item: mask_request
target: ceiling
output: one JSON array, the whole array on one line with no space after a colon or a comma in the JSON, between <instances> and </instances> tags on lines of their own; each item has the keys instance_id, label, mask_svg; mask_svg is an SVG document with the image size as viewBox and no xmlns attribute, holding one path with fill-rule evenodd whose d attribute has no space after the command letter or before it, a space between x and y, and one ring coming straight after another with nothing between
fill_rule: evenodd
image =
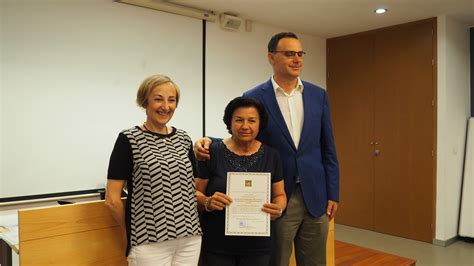
<instances>
[{"instance_id":1,"label":"ceiling","mask_svg":"<svg viewBox=\"0 0 474 266\"><path fill-rule=\"evenodd\" d=\"M447 15L465 23L470 26L474 25L474 0L170 0L171 3L222 13L226 12L235 14L242 18L265 24L277 26L292 31L304 33L325 38L340 36L418 20L443 15ZM389 11L382 15L375 14L374 10L379 7L386 7Z\"/></svg>"}]
</instances>

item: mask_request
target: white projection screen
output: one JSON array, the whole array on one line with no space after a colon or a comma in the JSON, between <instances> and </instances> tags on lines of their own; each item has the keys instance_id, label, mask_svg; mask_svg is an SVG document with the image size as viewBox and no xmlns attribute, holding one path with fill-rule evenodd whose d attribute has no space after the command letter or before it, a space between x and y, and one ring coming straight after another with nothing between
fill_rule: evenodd
<instances>
[{"instance_id":1,"label":"white projection screen","mask_svg":"<svg viewBox=\"0 0 474 266\"><path fill-rule=\"evenodd\" d=\"M187 131L193 140L202 135L202 20L119 3L109 0L1 0L0 62L1 80L0 86L1 116L0 120L1 154L0 198L12 198L25 196L97 189L105 187L108 162L116 137L120 131L141 124L145 119L145 113L135 105L136 91L141 81L149 75L159 73L169 75L181 88L180 103L170 124Z\"/></svg>"}]
</instances>

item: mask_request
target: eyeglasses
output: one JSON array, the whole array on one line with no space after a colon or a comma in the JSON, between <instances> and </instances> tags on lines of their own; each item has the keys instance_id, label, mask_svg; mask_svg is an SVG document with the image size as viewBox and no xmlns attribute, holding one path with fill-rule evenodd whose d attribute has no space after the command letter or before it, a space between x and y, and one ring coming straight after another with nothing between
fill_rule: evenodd
<instances>
[{"instance_id":1,"label":"eyeglasses","mask_svg":"<svg viewBox=\"0 0 474 266\"><path fill-rule=\"evenodd\" d=\"M274 53L281 53L286 57L287 57L291 58L296 56L297 55L299 56L297 57L302 57L307 53L303 51L273 51L271 52Z\"/></svg>"}]
</instances>

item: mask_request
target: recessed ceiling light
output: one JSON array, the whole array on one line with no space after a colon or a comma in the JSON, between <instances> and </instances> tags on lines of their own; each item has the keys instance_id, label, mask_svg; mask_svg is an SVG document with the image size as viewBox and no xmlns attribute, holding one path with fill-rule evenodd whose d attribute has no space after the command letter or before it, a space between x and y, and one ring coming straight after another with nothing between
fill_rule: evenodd
<instances>
[{"instance_id":1,"label":"recessed ceiling light","mask_svg":"<svg viewBox=\"0 0 474 266\"><path fill-rule=\"evenodd\" d=\"M388 11L388 9L384 8L377 8L374 12L378 14L382 14Z\"/></svg>"}]
</instances>

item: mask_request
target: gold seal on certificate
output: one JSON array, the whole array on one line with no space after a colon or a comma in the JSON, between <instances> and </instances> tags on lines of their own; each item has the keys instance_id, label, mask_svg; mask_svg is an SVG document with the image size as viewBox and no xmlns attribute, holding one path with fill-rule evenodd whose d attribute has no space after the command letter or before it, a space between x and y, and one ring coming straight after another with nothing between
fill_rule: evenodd
<instances>
[{"instance_id":1,"label":"gold seal on certificate","mask_svg":"<svg viewBox=\"0 0 474 266\"><path fill-rule=\"evenodd\" d=\"M271 173L234 172L227 172L227 195L232 198L232 203L226 207L225 220L225 235L244 236L270 236L270 215L262 211L263 203L270 203L271 191Z\"/></svg>"}]
</instances>

